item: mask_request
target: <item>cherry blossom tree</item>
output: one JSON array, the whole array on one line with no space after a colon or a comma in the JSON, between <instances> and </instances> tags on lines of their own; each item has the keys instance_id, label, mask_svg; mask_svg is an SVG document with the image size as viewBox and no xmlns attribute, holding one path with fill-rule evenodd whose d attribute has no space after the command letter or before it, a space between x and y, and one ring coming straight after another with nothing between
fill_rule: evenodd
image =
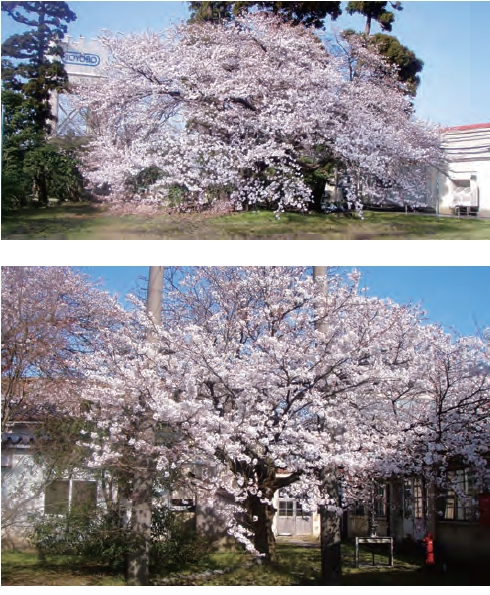
<instances>
[{"instance_id":1,"label":"cherry blossom tree","mask_svg":"<svg viewBox=\"0 0 490 595\"><path fill-rule=\"evenodd\" d=\"M419 476L443 489L448 485L448 468L455 464L471 469L477 483L484 487L490 480L490 471L488 466L490 431L490 359L484 341L479 337L464 337L454 338L437 327L425 328L426 338L417 372L416 390L393 401L398 416L406 423L401 435L405 448L400 449L394 461L397 472Z\"/></svg>"},{"instance_id":2,"label":"cherry blossom tree","mask_svg":"<svg viewBox=\"0 0 490 595\"><path fill-rule=\"evenodd\" d=\"M86 452L76 446L82 421L83 403L80 399L80 373L70 363L75 353L88 353L100 349L100 328L120 328L122 311L114 300L86 278L69 267L2 267L2 397L2 433L13 432L14 439L11 447L7 444L5 452L11 464L9 469L2 473L2 531L13 531L18 538L28 525L27 515L36 509L47 485L65 471L83 468ZM22 444L26 449L22 455L12 453L18 440L27 430L29 439Z\"/></svg>"},{"instance_id":3,"label":"cherry blossom tree","mask_svg":"<svg viewBox=\"0 0 490 595\"><path fill-rule=\"evenodd\" d=\"M77 391L72 382L77 376L76 370L68 365L73 352L97 350L100 326L115 328L122 322L116 315L122 311L109 295L101 291L84 276L67 267L2 267L2 430L11 422L36 413L39 415L43 406L50 406L49 415L53 415L56 408L60 411L79 407Z\"/></svg>"},{"instance_id":4,"label":"cherry blossom tree","mask_svg":"<svg viewBox=\"0 0 490 595\"><path fill-rule=\"evenodd\" d=\"M73 378L78 393L58 391L53 398L68 411L82 402L86 427L79 446L88 449L90 467L103 470L117 480L119 502L132 508L131 520L144 540L151 506L149 494L156 481L170 482L175 476L197 485L185 469L200 460L216 471L199 484L218 507L218 494L227 494L228 503L222 505L230 534L270 562L276 558L272 527L274 494L280 489L303 500L305 508L337 514L356 500L368 501L373 480L415 474L444 486L449 466L455 459L487 477L489 384L488 345L480 338L453 338L436 326L427 324L419 308L367 296L360 288L357 273L347 279L331 271L325 281L312 278L310 269L294 267L214 267L168 270L160 319L158 301L152 306L136 300L129 312L71 270L6 267L2 272L2 343L6 388L18 377ZM342 488L342 503L332 482L331 469ZM138 583L146 582L135 565L135 576Z\"/></svg>"},{"instance_id":5,"label":"cherry blossom tree","mask_svg":"<svg viewBox=\"0 0 490 595\"><path fill-rule=\"evenodd\" d=\"M319 503L336 508L339 504L321 489L324 484L323 470L332 466L346 469L352 475L389 456L400 441L389 394L405 390L421 314L415 309L367 297L358 291L356 278L350 284L335 276L330 279L327 296L303 269L292 268L237 268L197 269L180 281L178 289L172 294L165 317L169 325L185 336L179 351L188 363L187 387L182 394L193 393L207 415L200 417L199 428L188 427L191 434L198 430L202 438L194 442L231 473L221 477L222 485L244 509L241 524L230 528L240 540L247 536L247 530L256 550L272 562L275 558L274 538L272 533L273 495L279 488L304 499L314 510Z\"/></svg>"},{"instance_id":6,"label":"cherry blossom tree","mask_svg":"<svg viewBox=\"0 0 490 595\"><path fill-rule=\"evenodd\" d=\"M115 498L121 521L125 520L131 545L126 568L128 585L148 585L149 546L151 539L151 521L156 488L159 484L169 490L177 475L184 475L183 469L195 460L191 437L185 428L190 424L198 424L203 406L189 395L183 400L179 396L185 381L187 364L179 350L180 345L171 338L161 324L163 267L150 267L147 304L133 298L134 306L126 315L123 332L113 327L101 328L101 339L95 351L77 354L70 362L80 373L79 395L86 403L84 418L92 429L84 434L80 443L92 453L88 463L89 467L103 470L113 478L117 488Z\"/></svg>"},{"instance_id":7,"label":"cherry blossom tree","mask_svg":"<svg viewBox=\"0 0 490 595\"><path fill-rule=\"evenodd\" d=\"M455 469L468 469L475 488L483 492L490 481L489 459L490 359L483 337L455 337L436 325L423 324L416 329L408 329L413 336L411 343L411 355L404 382L384 387L385 397L390 401L391 449L389 453L374 453L370 464L352 474L349 468L344 469L344 506L359 501L372 505L375 482L400 477L416 477L422 479L423 503L429 496L439 512L444 510L447 489L456 491L462 502L468 503L472 495L462 492ZM433 520L433 505L423 506L424 520L428 529ZM376 420L376 427L379 431L379 440L384 441L388 428ZM400 337L406 345L407 335L401 332Z\"/></svg>"},{"instance_id":8,"label":"cherry blossom tree","mask_svg":"<svg viewBox=\"0 0 490 595\"><path fill-rule=\"evenodd\" d=\"M259 205L277 209L307 209L313 198L307 175L318 168L340 166L344 175L344 184L353 203L363 197L418 200L425 190L424 169L440 160L437 132L412 118L412 108L394 72L372 48L356 48L365 76L347 77L344 58L328 52L316 34L300 25L294 27L266 14L249 14L226 24L192 23L165 32L125 36L104 35L101 39L112 57L103 83L78 89L82 107L89 111L94 132L86 165L87 173L95 185L110 184L113 199L128 195L128 180L145 171L159 172L149 195L133 195L130 200L172 206L183 203L203 208L225 195L236 209Z\"/></svg>"},{"instance_id":9,"label":"cherry blossom tree","mask_svg":"<svg viewBox=\"0 0 490 595\"><path fill-rule=\"evenodd\" d=\"M134 482L135 465L165 477L197 460L206 461L217 470L205 487L228 495L234 501L226 509L230 534L270 561L276 560L272 526L274 493L280 488L305 498L305 506L314 510L319 503L338 508L324 488L323 468L332 466L348 468L352 475L388 453L396 442L389 418L391 402L385 395L388 386L404 384L411 343L401 344L400 333L415 332L418 312L366 297L358 291L356 279L349 283L334 275L330 280L328 296L305 270L293 267L197 268L169 278L161 324L146 313L142 304L125 323L124 334L113 329L101 330L100 350L75 357L83 378L80 396L91 404L87 419L95 428L85 441L93 453L92 466L110 470L129 486L128 499ZM407 355L401 364L395 357L403 350Z\"/></svg>"}]
</instances>

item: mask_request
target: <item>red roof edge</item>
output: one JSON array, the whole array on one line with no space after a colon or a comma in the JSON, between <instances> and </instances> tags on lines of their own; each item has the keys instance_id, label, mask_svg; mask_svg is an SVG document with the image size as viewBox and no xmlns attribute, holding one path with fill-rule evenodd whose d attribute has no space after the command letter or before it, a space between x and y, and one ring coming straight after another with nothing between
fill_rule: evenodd
<instances>
[{"instance_id":1,"label":"red roof edge","mask_svg":"<svg viewBox=\"0 0 490 595\"><path fill-rule=\"evenodd\" d=\"M467 125L457 126L445 128L443 130L444 132L461 130L460 131L477 129L484 128L490 128L490 123L483 123L481 124L477 124Z\"/></svg>"}]
</instances>

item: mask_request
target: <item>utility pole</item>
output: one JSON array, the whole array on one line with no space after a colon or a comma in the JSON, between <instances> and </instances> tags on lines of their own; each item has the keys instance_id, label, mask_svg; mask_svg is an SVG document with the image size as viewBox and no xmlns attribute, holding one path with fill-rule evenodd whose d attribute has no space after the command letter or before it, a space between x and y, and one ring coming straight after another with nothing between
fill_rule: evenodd
<instances>
[{"instance_id":1,"label":"utility pole","mask_svg":"<svg viewBox=\"0 0 490 595\"><path fill-rule=\"evenodd\" d=\"M161 324L161 314L163 291L164 267L150 267L147 294L147 311L153 318L157 324Z\"/></svg>"},{"instance_id":2,"label":"utility pole","mask_svg":"<svg viewBox=\"0 0 490 595\"><path fill-rule=\"evenodd\" d=\"M320 509L321 533L321 565L322 581L324 585L339 585L342 571L341 566L341 518L336 510L328 510L328 506L322 505ZM328 493L329 499L333 504L339 511L341 506L340 495L340 488L338 478L338 470L334 465L321 469L322 491ZM321 289L326 297L328 290L326 267L313 267L313 280ZM316 328L321 332L326 332L327 328L324 316Z\"/></svg>"},{"instance_id":3,"label":"utility pole","mask_svg":"<svg viewBox=\"0 0 490 595\"><path fill-rule=\"evenodd\" d=\"M131 527L135 540L135 547L128 556L126 574L128 585L135 586L149 586L149 551L151 538L152 492L154 473L154 464L150 456L142 454L135 456L132 486L132 502ZM147 294L146 310L156 324L161 324L161 314L163 291L164 267L150 267ZM155 423L146 401L147 395L141 393L139 404L142 408L141 416L136 423L135 434L148 444L153 445L155 441ZM147 341L152 343L155 339L153 332L148 332Z\"/></svg>"}]
</instances>

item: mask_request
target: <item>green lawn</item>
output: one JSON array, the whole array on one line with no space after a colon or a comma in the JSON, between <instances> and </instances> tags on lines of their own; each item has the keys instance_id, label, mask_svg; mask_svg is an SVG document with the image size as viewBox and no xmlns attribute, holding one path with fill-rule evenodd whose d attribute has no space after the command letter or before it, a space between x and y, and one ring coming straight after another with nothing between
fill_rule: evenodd
<instances>
[{"instance_id":1,"label":"green lawn","mask_svg":"<svg viewBox=\"0 0 490 595\"><path fill-rule=\"evenodd\" d=\"M222 553L212 554L205 564L187 569L178 574L152 578L154 585L212 585L233 586L294 585L309 586L320 585L320 551L318 545L311 547L280 543L278 549L279 562L274 568L259 564L250 555L243 553ZM58 557L40 561L35 554L12 552L2 552L2 586L59 585L124 586L123 575L99 565L82 563L74 559ZM346 543L343 547L343 572L342 585L485 585L490 577L488 569L455 568L450 566L447 572L426 573L420 566L421 561L415 556L396 554L394 567L368 567L354 568L354 551L352 545ZM371 560L370 555L366 553L361 561L367 563ZM388 561L378 557L377 562Z\"/></svg>"},{"instance_id":2,"label":"green lawn","mask_svg":"<svg viewBox=\"0 0 490 595\"><path fill-rule=\"evenodd\" d=\"M172 239L193 240L274 239L303 240L314 239L350 240L437 239L457 240L474 239L479 240L490 239L490 220L467 218L461 219L418 214L365 212L365 219L332 215L285 213L278 220L272 212L251 212L226 215L158 213L154 215L119 215L104 208L86 204L74 204L67 203L46 209L26 209L2 216L2 240L72 240Z\"/></svg>"}]
</instances>

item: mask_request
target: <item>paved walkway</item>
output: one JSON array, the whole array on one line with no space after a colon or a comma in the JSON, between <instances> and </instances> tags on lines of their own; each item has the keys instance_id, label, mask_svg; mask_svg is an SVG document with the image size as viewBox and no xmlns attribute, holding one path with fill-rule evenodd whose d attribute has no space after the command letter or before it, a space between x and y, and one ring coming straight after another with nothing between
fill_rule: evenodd
<instances>
[{"instance_id":1,"label":"paved walkway","mask_svg":"<svg viewBox=\"0 0 490 595\"><path fill-rule=\"evenodd\" d=\"M276 541L279 544L283 543L298 546L310 548L320 548L320 539L310 535L305 535L303 536L277 536Z\"/></svg>"}]
</instances>

